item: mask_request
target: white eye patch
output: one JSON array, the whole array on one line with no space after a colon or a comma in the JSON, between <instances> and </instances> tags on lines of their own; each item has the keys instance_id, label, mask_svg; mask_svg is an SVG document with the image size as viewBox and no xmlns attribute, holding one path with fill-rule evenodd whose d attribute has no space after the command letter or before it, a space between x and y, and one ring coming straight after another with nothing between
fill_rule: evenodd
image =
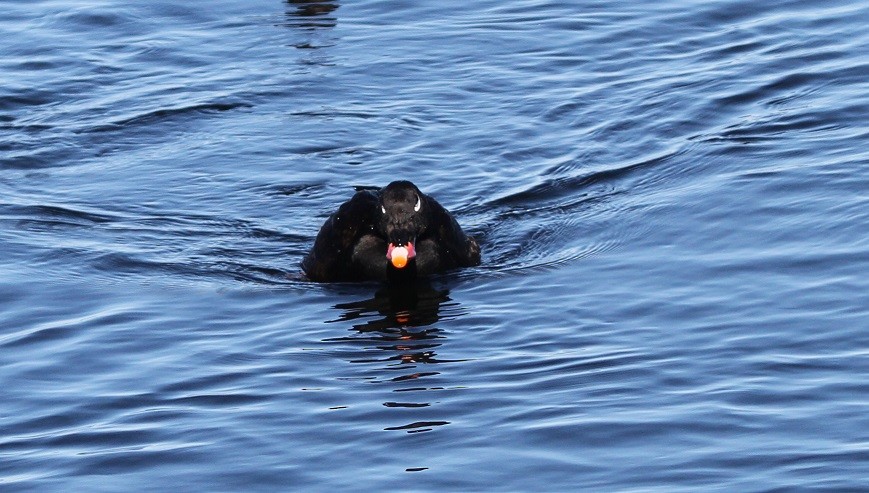
<instances>
[{"instance_id":1,"label":"white eye patch","mask_svg":"<svg viewBox=\"0 0 869 493\"><path fill-rule=\"evenodd\" d=\"M414 207L414 211L417 212L420 210L421 206L421 200L418 196L417 201Z\"/></svg>"},{"instance_id":2,"label":"white eye patch","mask_svg":"<svg viewBox=\"0 0 869 493\"><path fill-rule=\"evenodd\" d=\"M381 210L383 214L386 214L386 210L384 206L381 206Z\"/></svg>"}]
</instances>

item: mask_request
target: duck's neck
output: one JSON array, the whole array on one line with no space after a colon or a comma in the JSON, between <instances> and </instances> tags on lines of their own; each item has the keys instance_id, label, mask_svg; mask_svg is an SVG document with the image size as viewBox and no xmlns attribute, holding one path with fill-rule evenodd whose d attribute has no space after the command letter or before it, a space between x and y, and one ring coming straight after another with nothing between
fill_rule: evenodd
<instances>
[{"instance_id":1,"label":"duck's neck","mask_svg":"<svg viewBox=\"0 0 869 493\"><path fill-rule=\"evenodd\" d=\"M388 284L392 285L413 284L417 279L417 269L416 258L411 258L405 267L400 269L393 266L389 263L387 265L387 274L386 278Z\"/></svg>"}]
</instances>

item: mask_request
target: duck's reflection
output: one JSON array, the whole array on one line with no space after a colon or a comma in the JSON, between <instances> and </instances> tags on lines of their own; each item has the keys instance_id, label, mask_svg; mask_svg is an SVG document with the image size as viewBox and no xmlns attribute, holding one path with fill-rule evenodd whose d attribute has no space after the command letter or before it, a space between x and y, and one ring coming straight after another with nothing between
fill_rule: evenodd
<instances>
[{"instance_id":1,"label":"duck's reflection","mask_svg":"<svg viewBox=\"0 0 869 493\"><path fill-rule=\"evenodd\" d=\"M292 27L316 29L317 28L327 28L334 27L337 22L337 18L331 14L340 6L337 2L329 0L287 0L288 8L286 13L288 26Z\"/></svg>"},{"instance_id":2,"label":"duck's reflection","mask_svg":"<svg viewBox=\"0 0 869 493\"><path fill-rule=\"evenodd\" d=\"M362 323L356 324L352 327L361 333L377 331L387 333L401 333L403 330L429 326L438 321L441 306L451 301L448 290L441 290L435 289L428 283L420 283L415 285L399 287L384 287L377 291L373 298L335 305L336 309L345 311L337 321L349 321L363 318L378 313L382 318L369 319Z\"/></svg>"},{"instance_id":3,"label":"duck's reflection","mask_svg":"<svg viewBox=\"0 0 869 493\"><path fill-rule=\"evenodd\" d=\"M330 339L333 342L341 341L374 342L378 344L377 349L388 351L394 354L381 358L361 358L350 361L356 363L368 363L378 361L398 361L406 363L437 363L433 349L441 345L440 339L444 338L441 330L432 326L439 320L442 307L453 307L457 304L451 302L448 291L435 289L428 282L412 286L399 288L386 287L377 291L373 298L335 305L335 308L343 311L342 316L330 322L349 322L355 335Z\"/></svg>"},{"instance_id":4,"label":"duck's reflection","mask_svg":"<svg viewBox=\"0 0 869 493\"><path fill-rule=\"evenodd\" d=\"M378 290L372 298L335 305L335 309L342 310L341 316L329 323L350 323L350 334L324 340L330 343L345 343L354 346L343 355L349 362L368 365L364 382L388 383L399 398L382 403L386 408L430 408L431 391L449 390L451 386L444 386L441 372L433 370L435 364L459 362L463 360L440 359L435 351L446 342L446 333L434 326L439 320L458 314L458 304L450 298L448 289L435 289L427 282L412 287L399 289L385 288ZM447 420L422 419L408 424L386 427L385 430L398 430L414 433L429 431L435 426L446 425ZM370 369L372 364L377 366L373 378Z\"/></svg>"}]
</instances>

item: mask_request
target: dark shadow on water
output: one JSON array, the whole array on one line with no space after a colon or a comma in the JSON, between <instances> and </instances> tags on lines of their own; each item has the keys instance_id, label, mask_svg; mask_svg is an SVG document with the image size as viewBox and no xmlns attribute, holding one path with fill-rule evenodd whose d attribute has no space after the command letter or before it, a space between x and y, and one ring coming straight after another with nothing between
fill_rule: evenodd
<instances>
[{"instance_id":1,"label":"dark shadow on water","mask_svg":"<svg viewBox=\"0 0 869 493\"><path fill-rule=\"evenodd\" d=\"M437 289L426 282L404 288L381 288L370 298L334 305L343 313L337 318L326 323L348 324L350 334L326 339L322 342L341 346L343 358L354 365L361 365L364 383L385 384L400 396L382 403L385 408L401 408L403 418L409 418L408 411L412 411L417 419L409 423L381 427L385 430L415 433L430 431L450 422L442 419L433 419L432 392L438 392L438 400L443 399L439 391L452 390L460 387L443 385L444 376L432 366L447 363L458 363L466 360L440 358L436 351L441 351L448 338L444 331L434 326L441 320L458 315L458 304L450 298L448 289Z\"/></svg>"},{"instance_id":2,"label":"dark shadow on water","mask_svg":"<svg viewBox=\"0 0 869 493\"><path fill-rule=\"evenodd\" d=\"M323 342L332 342L375 343L377 349L394 353L384 358L359 357L350 361L353 363L370 363L378 361L394 361L424 363L446 362L435 358L434 349L442 345L442 341L446 338L442 330L433 326L441 319L443 307L453 309L458 305L449 298L449 291L445 289L435 289L428 283L421 283L413 286L398 288L385 287L378 290L372 298L334 305L336 309L343 311L342 316L328 323L350 323L352 335L327 339Z\"/></svg>"},{"instance_id":3,"label":"dark shadow on water","mask_svg":"<svg viewBox=\"0 0 869 493\"><path fill-rule=\"evenodd\" d=\"M332 28L337 24L337 18L332 13L339 8L338 2L327 0L287 0L288 8L286 15L286 26L305 29Z\"/></svg>"},{"instance_id":4,"label":"dark shadow on water","mask_svg":"<svg viewBox=\"0 0 869 493\"><path fill-rule=\"evenodd\" d=\"M334 308L345 311L341 317L334 322L359 319L365 315L378 314L384 318L369 320L362 324L357 324L353 327L361 333L376 331L385 332L430 325L438 321L441 305L451 301L448 290L440 290L433 288L427 281L415 285L403 287L384 287L376 291L373 298L352 302L337 304Z\"/></svg>"}]
</instances>

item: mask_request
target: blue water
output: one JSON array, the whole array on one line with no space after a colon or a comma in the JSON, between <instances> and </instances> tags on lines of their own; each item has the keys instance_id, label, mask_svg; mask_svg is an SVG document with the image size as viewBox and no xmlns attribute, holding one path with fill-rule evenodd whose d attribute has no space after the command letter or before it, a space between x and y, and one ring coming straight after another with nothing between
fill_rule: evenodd
<instances>
[{"instance_id":1,"label":"blue water","mask_svg":"<svg viewBox=\"0 0 869 493\"><path fill-rule=\"evenodd\" d=\"M869 4L849 1L479 2L284 2L273 0L207 2L0 1L0 491L53 491L869 491L869 51ZM398 299L374 284L322 285L305 282L297 266L323 221L359 185L378 186L408 178L451 210L483 247L483 265L439 277Z\"/></svg>"}]
</instances>

